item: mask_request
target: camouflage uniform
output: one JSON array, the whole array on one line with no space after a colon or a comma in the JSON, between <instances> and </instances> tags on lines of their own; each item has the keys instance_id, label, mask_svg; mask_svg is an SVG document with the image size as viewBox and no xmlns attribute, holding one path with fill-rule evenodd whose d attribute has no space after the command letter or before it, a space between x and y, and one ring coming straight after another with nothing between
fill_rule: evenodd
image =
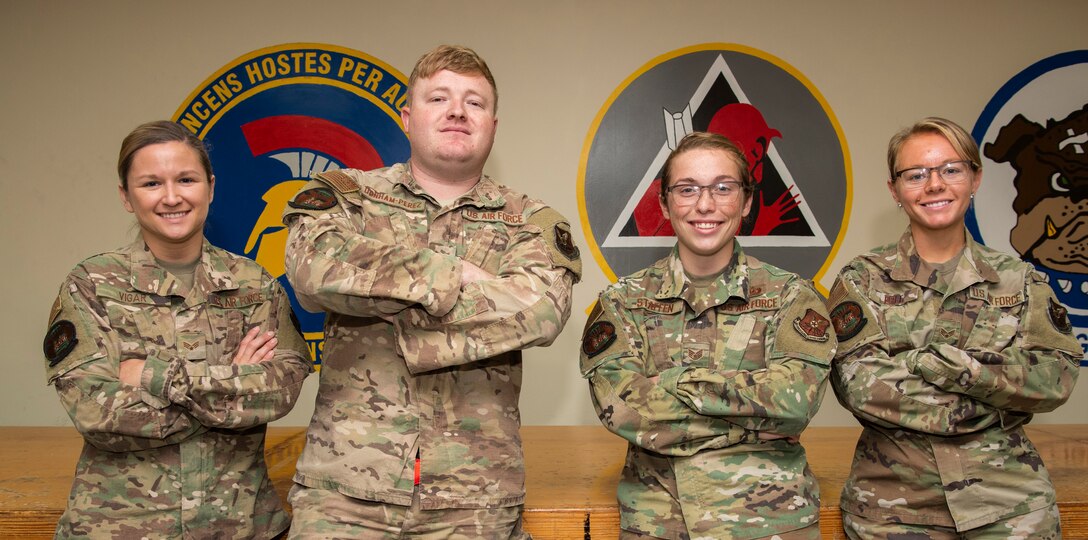
<instances>
[{"instance_id":1,"label":"camouflage uniform","mask_svg":"<svg viewBox=\"0 0 1088 540\"><path fill-rule=\"evenodd\" d=\"M569 316L571 286L580 274L580 262L566 221L554 210L483 177L478 184L447 207L441 207L412 177L406 164L368 172L347 169L319 174L290 201L283 218L290 231L286 254L287 273L304 308L328 311L318 397L294 480L303 486L336 491L357 499L407 506L413 503L415 458L422 458L417 502L422 510L509 507L524 503L524 479L518 403L522 375L520 349L553 342ZM498 278L461 286L462 260L475 264Z\"/></svg>"},{"instance_id":2,"label":"camouflage uniform","mask_svg":"<svg viewBox=\"0 0 1088 540\"><path fill-rule=\"evenodd\" d=\"M745 255L735 242L733 262L706 290L707 294L697 297L683 270L677 251L648 268L620 280L603 292L585 328L580 367L590 384L594 405L604 426L630 442L618 492L622 529L668 539L707 538L756 538L796 530L818 523L819 485L808 467L804 449L796 440L820 405L836 343L821 297L806 280ZM788 436L774 440L760 440L759 433Z\"/></svg>"},{"instance_id":3,"label":"camouflage uniform","mask_svg":"<svg viewBox=\"0 0 1088 540\"><path fill-rule=\"evenodd\" d=\"M190 291L158 265L141 239L129 246L85 260L70 273L54 305L44 346L48 378L85 441L66 509L56 529L56 538L271 538L288 526L288 518L268 477L264 459L265 424L289 412L311 367L306 344L292 323L291 307L282 287L255 263L205 243ZM231 364L244 333L254 326L275 332L279 343L274 359L256 365ZM132 359L145 359L139 387L119 382L119 362Z\"/></svg>"},{"instance_id":4,"label":"camouflage uniform","mask_svg":"<svg viewBox=\"0 0 1088 540\"><path fill-rule=\"evenodd\" d=\"M832 379L837 398L864 426L841 498L842 510L876 520L949 527L964 531L1047 507L1055 503L1054 490L1042 460L1022 429L1035 412L1051 411L1067 399L1076 381L1080 346L1071 334L1068 318L1042 276L1023 262L975 243L967 233L967 245L945 286L917 254L909 227L897 244L886 245L853 260L839 275L828 300L833 324L840 342Z\"/></svg>"}]
</instances>

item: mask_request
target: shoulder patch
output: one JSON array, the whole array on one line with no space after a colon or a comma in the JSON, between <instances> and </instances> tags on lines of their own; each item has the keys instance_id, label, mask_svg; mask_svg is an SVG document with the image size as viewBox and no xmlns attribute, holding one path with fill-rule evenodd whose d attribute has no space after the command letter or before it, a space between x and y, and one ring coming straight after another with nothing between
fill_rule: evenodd
<instances>
[{"instance_id":1,"label":"shoulder patch","mask_svg":"<svg viewBox=\"0 0 1088 540\"><path fill-rule=\"evenodd\" d=\"M1051 322L1058 331L1064 334L1072 334L1072 324L1068 317L1068 313L1067 309L1053 298L1048 298L1048 313Z\"/></svg>"},{"instance_id":2,"label":"shoulder patch","mask_svg":"<svg viewBox=\"0 0 1088 540\"><path fill-rule=\"evenodd\" d=\"M66 357L75 347L78 342L75 326L71 321L61 319L52 324L47 332L43 342L43 352L51 368Z\"/></svg>"},{"instance_id":3,"label":"shoulder patch","mask_svg":"<svg viewBox=\"0 0 1088 540\"><path fill-rule=\"evenodd\" d=\"M807 308L805 314L801 317L796 318L793 322L794 329L800 333L803 338L813 341L822 342L828 341L829 337L828 330L830 323L828 320L811 308Z\"/></svg>"},{"instance_id":4,"label":"shoulder patch","mask_svg":"<svg viewBox=\"0 0 1088 540\"><path fill-rule=\"evenodd\" d=\"M561 222L554 225L555 245L558 251L570 260L578 260L580 256L579 248L574 243L569 224L565 222Z\"/></svg>"},{"instance_id":5,"label":"shoulder patch","mask_svg":"<svg viewBox=\"0 0 1088 540\"><path fill-rule=\"evenodd\" d=\"M845 341L854 337L864 328L868 321L864 316L861 306L857 302L851 301L846 301L839 304L830 312L830 316L833 327L839 341Z\"/></svg>"},{"instance_id":6,"label":"shoulder patch","mask_svg":"<svg viewBox=\"0 0 1088 540\"><path fill-rule=\"evenodd\" d=\"M567 268L575 275L575 282L580 280L582 268L579 249L575 245L570 226L560 213L549 207L545 207L529 215L528 224L539 228L553 264Z\"/></svg>"},{"instance_id":7,"label":"shoulder patch","mask_svg":"<svg viewBox=\"0 0 1088 540\"><path fill-rule=\"evenodd\" d=\"M581 349L584 354L591 358L604 351L615 341L617 336L615 327L610 321L597 321L589 326L584 336Z\"/></svg>"},{"instance_id":8,"label":"shoulder patch","mask_svg":"<svg viewBox=\"0 0 1088 540\"><path fill-rule=\"evenodd\" d=\"M298 193L293 199L288 202L289 206L299 209L308 210L325 210L333 207L337 205L337 200L333 192L327 188L319 187L309 189Z\"/></svg>"},{"instance_id":9,"label":"shoulder patch","mask_svg":"<svg viewBox=\"0 0 1088 540\"><path fill-rule=\"evenodd\" d=\"M349 193L359 191L359 185L348 175L342 171L338 170L334 170L317 174L315 177L319 178L333 187L338 191L342 193Z\"/></svg>"}]
</instances>

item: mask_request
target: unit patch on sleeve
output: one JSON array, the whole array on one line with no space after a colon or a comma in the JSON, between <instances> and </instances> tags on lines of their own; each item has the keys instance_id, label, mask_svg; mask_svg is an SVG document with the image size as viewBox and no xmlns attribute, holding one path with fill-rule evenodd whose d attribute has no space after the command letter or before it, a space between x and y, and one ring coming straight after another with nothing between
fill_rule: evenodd
<instances>
[{"instance_id":1,"label":"unit patch on sleeve","mask_svg":"<svg viewBox=\"0 0 1088 540\"><path fill-rule=\"evenodd\" d=\"M616 340L616 332L615 327L610 321L597 321L588 328L583 339L582 348L582 352L591 358L607 349Z\"/></svg>"},{"instance_id":2,"label":"unit patch on sleeve","mask_svg":"<svg viewBox=\"0 0 1088 540\"><path fill-rule=\"evenodd\" d=\"M74 324L67 320L59 320L50 326L43 341L43 352L48 362L50 367L54 366L66 357L74 348L78 342L76 335L76 330Z\"/></svg>"},{"instance_id":3,"label":"unit patch on sleeve","mask_svg":"<svg viewBox=\"0 0 1088 540\"><path fill-rule=\"evenodd\" d=\"M325 210L336 206L337 202L336 198L331 189L320 187L306 190L299 193L288 203L291 207L306 210Z\"/></svg>"},{"instance_id":4,"label":"unit patch on sleeve","mask_svg":"<svg viewBox=\"0 0 1088 540\"><path fill-rule=\"evenodd\" d=\"M830 314L835 333L840 341L845 341L854 337L863 329L867 322L860 306L857 302L851 301L847 301L840 304L833 309Z\"/></svg>"},{"instance_id":5,"label":"unit patch on sleeve","mask_svg":"<svg viewBox=\"0 0 1088 540\"><path fill-rule=\"evenodd\" d=\"M825 342L829 339L828 330L830 323L827 319L809 307L803 317L799 317L794 320L793 326L804 338L812 341Z\"/></svg>"},{"instance_id":6,"label":"unit patch on sleeve","mask_svg":"<svg viewBox=\"0 0 1088 540\"><path fill-rule=\"evenodd\" d=\"M555 223L554 229L555 245L558 251L571 260L575 260L579 258L579 250L574 243L568 224L564 222Z\"/></svg>"},{"instance_id":7,"label":"unit patch on sleeve","mask_svg":"<svg viewBox=\"0 0 1088 540\"><path fill-rule=\"evenodd\" d=\"M1072 334L1072 325L1068 315L1067 309L1053 298L1048 298L1048 311L1050 320L1057 330L1064 334Z\"/></svg>"}]
</instances>

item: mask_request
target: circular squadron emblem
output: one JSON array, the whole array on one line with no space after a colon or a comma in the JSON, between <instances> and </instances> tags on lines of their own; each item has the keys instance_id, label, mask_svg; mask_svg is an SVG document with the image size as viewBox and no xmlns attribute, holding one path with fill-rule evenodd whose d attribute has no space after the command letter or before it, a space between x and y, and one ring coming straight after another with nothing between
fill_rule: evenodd
<instances>
[{"instance_id":1,"label":"circular squadron emblem","mask_svg":"<svg viewBox=\"0 0 1088 540\"><path fill-rule=\"evenodd\" d=\"M280 218L287 203L315 173L344 168L372 169L407 160L410 148L398 113L407 100L407 77L379 60L354 50L323 44L295 43L264 48L236 58L200 84L174 114L174 119L200 137L208 148L216 178L216 191L205 232L212 244L254 259L286 287L315 362L320 363L323 340L324 313L314 314L301 309L285 276L284 259L287 232ZM318 209L334 201L331 192L314 191L298 201Z\"/></svg>"},{"instance_id":2,"label":"circular squadron emblem","mask_svg":"<svg viewBox=\"0 0 1088 540\"><path fill-rule=\"evenodd\" d=\"M621 83L598 113L585 141L579 174L580 214L587 240L597 261L611 280L638 270L667 255L677 240L658 203L661 169L669 153L684 136L693 131L711 131L727 136L746 151L757 187L750 214L737 236L746 253L816 281L825 273L844 235L852 196L848 149L836 118L815 87L794 68L767 53L739 45L712 43L677 50L653 59Z\"/></svg>"},{"instance_id":3,"label":"circular squadron emblem","mask_svg":"<svg viewBox=\"0 0 1088 540\"><path fill-rule=\"evenodd\" d=\"M982 149L984 179L974 201L985 212L976 212L972 207L967 216L968 227L979 241L998 250L1018 255L1047 275L1058 299L1065 307L1051 308L1052 320L1065 321L1082 346L1088 352L1088 184L1088 49L1060 54L1041 60L1014 76L993 97L979 117L972 134ZM1088 366L1087 355L1080 364Z\"/></svg>"}]
</instances>

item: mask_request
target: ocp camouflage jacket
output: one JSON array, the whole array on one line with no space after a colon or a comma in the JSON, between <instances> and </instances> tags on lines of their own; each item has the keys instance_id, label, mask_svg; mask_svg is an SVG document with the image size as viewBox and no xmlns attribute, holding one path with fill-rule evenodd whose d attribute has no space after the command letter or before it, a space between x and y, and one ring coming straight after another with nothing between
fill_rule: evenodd
<instances>
[{"instance_id":1,"label":"ocp camouflage jacket","mask_svg":"<svg viewBox=\"0 0 1088 540\"><path fill-rule=\"evenodd\" d=\"M319 174L295 196L284 213L288 227L287 272L302 304L309 309L326 311L325 342L316 407L294 481L310 487L336 490L351 497L400 505L412 504L415 457L420 456L419 504L425 509L502 507L523 504L524 474L520 434L521 349L553 342L569 315L572 286L580 274L580 261L566 222L555 210L485 178L448 207L442 207L412 179L407 164L372 171L342 170ZM462 260L475 264L497 277L461 286Z\"/></svg>"},{"instance_id":2,"label":"ocp camouflage jacket","mask_svg":"<svg viewBox=\"0 0 1088 540\"><path fill-rule=\"evenodd\" d=\"M292 321L289 301L281 286L254 262L204 243L191 291L158 264L141 239L129 246L84 260L69 275L56 299L44 345L48 378L85 441L66 510L57 526L56 537L246 538L270 538L286 528L289 520L268 477L264 459L265 424L289 412L311 367L306 345ZM245 333L255 325L275 332L279 342L274 359L257 364L233 365L233 357ZM139 387L119 382L119 363L131 359L146 360Z\"/></svg>"},{"instance_id":3,"label":"ocp camouflage jacket","mask_svg":"<svg viewBox=\"0 0 1088 540\"><path fill-rule=\"evenodd\" d=\"M865 427L857 446L851 471L841 497L842 510L874 518L951 527L962 531L1046 507L1055 501L1053 486L1041 459L1022 429L1034 413L1050 411L1065 402L1076 383L1081 348L1072 335L1069 320L1043 276L1026 263L973 242L971 236L944 293L936 286L937 274L918 257L909 227L897 244L888 244L853 260L839 275L828 300L832 321L840 341L832 381L838 399Z\"/></svg>"},{"instance_id":4,"label":"ocp camouflage jacket","mask_svg":"<svg viewBox=\"0 0 1088 540\"><path fill-rule=\"evenodd\" d=\"M821 296L804 279L745 255L736 243L732 265L699 297L687 279L676 251L648 268L620 280L602 292L582 339L581 369L590 384L594 405L604 426L629 442L626 464L618 488L621 528L663 538L756 538L815 525L819 515L819 487L797 439L819 407L836 345ZM763 441L762 437L786 437Z\"/></svg>"}]
</instances>

